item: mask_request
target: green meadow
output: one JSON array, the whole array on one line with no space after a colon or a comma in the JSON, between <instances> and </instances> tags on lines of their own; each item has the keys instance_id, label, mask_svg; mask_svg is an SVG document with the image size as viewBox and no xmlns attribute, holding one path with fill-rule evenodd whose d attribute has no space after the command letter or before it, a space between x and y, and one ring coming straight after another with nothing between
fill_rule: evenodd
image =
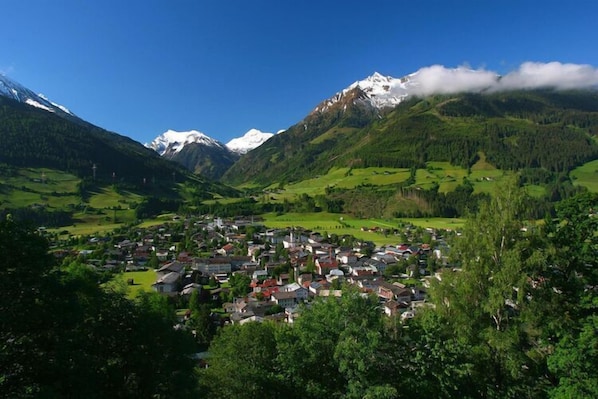
<instances>
[{"instance_id":1,"label":"green meadow","mask_svg":"<svg viewBox=\"0 0 598 399\"><path fill-rule=\"evenodd\" d=\"M570 176L572 177L574 184L587 187L590 192L598 192L598 160L594 160L583 165L577 168L570 172Z\"/></svg>"},{"instance_id":2,"label":"green meadow","mask_svg":"<svg viewBox=\"0 0 598 399\"><path fill-rule=\"evenodd\" d=\"M123 272L117 275L115 275L113 279L106 283L106 287L112 287L118 290L126 288L127 296L132 299L136 297L139 292L151 292L152 290L151 286L156 280L156 271L150 268L149 270L143 271ZM126 283L130 280L134 281L132 285Z\"/></svg>"},{"instance_id":3,"label":"green meadow","mask_svg":"<svg viewBox=\"0 0 598 399\"><path fill-rule=\"evenodd\" d=\"M266 189L273 192L270 198L278 201L295 199L302 194L312 196L325 194L327 188L333 187L350 189L361 185L386 186L406 182L411 174L408 168L379 168L371 167L362 169L344 168L333 168L326 173L313 178L294 183L287 184L283 187L274 184ZM425 169L417 169L413 186L425 189L431 188L434 184L438 184L440 192L449 192L455 190L458 185L462 184L465 177L473 184L475 193L493 193L497 184L511 174L498 169L487 162L482 152L478 161L468 170L461 167L452 165L448 162L428 162ZM541 195L545 191L540 187L534 187L529 191L533 195Z\"/></svg>"},{"instance_id":4,"label":"green meadow","mask_svg":"<svg viewBox=\"0 0 598 399\"><path fill-rule=\"evenodd\" d=\"M388 229L394 229L405 223L409 223L424 228L431 228L453 230L461 228L465 219L437 218L427 218L423 219L411 218L381 219L359 219L346 215L319 212L317 213L289 213L281 215L270 213L264 215L264 225L269 228L285 228L300 227L305 229L317 231L323 234L350 235L362 240L372 241L378 245L398 244L397 237L371 231L373 228Z\"/></svg>"},{"instance_id":5,"label":"green meadow","mask_svg":"<svg viewBox=\"0 0 598 399\"><path fill-rule=\"evenodd\" d=\"M325 174L309 179L298 182L285 185L283 191L276 196L276 199L291 199L301 194L306 194L310 196L323 195L327 187L349 188L353 188L359 185L369 184L379 186L390 185L403 182L409 178L409 169L401 168L379 168L372 167L368 168L357 169L347 168L333 168ZM277 189L276 185L269 187L269 189Z\"/></svg>"},{"instance_id":6,"label":"green meadow","mask_svg":"<svg viewBox=\"0 0 598 399\"><path fill-rule=\"evenodd\" d=\"M43 168L24 168L20 169L13 169L8 173L3 173L0 176L0 208L10 208L23 207L35 205L42 205L50 208L61 209L78 204L80 201L78 194L78 184L80 179L73 175L64 172Z\"/></svg>"},{"instance_id":7,"label":"green meadow","mask_svg":"<svg viewBox=\"0 0 598 399\"><path fill-rule=\"evenodd\" d=\"M122 276L125 282L132 278L133 282L133 285L129 285L129 296L134 297L139 291L143 291L150 292L152 284L156 282L156 274L155 270L152 269L145 271L124 272Z\"/></svg>"}]
</instances>

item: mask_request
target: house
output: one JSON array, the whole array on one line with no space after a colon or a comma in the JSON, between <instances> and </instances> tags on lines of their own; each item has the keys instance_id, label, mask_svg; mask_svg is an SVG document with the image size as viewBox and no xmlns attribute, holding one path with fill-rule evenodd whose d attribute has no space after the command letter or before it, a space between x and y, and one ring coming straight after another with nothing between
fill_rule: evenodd
<instances>
[{"instance_id":1,"label":"house","mask_svg":"<svg viewBox=\"0 0 598 399\"><path fill-rule=\"evenodd\" d=\"M337 290L323 289L319 291L318 296L323 297L335 297L340 298L342 295L342 290Z\"/></svg>"},{"instance_id":2,"label":"house","mask_svg":"<svg viewBox=\"0 0 598 399\"><path fill-rule=\"evenodd\" d=\"M388 265L389 264L393 264L397 262L397 258L394 256L390 254L384 253L379 253L376 253L371 256L371 259L382 262Z\"/></svg>"},{"instance_id":3,"label":"house","mask_svg":"<svg viewBox=\"0 0 598 399\"><path fill-rule=\"evenodd\" d=\"M258 234L263 241L271 242L270 243L275 245L282 241L282 234L280 230L273 229L269 229L264 232Z\"/></svg>"},{"instance_id":4,"label":"house","mask_svg":"<svg viewBox=\"0 0 598 399\"><path fill-rule=\"evenodd\" d=\"M342 270L338 269L332 269L328 275L326 275L326 280L330 282L331 282L337 279L342 279L340 280L341 282L344 278L344 273Z\"/></svg>"},{"instance_id":5,"label":"house","mask_svg":"<svg viewBox=\"0 0 598 399\"><path fill-rule=\"evenodd\" d=\"M290 275L287 273L282 273L278 276L277 281L278 285L283 285L288 284L290 279Z\"/></svg>"},{"instance_id":6,"label":"house","mask_svg":"<svg viewBox=\"0 0 598 399\"><path fill-rule=\"evenodd\" d=\"M281 286L279 292L295 292L297 300L297 302L301 302L307 300L309 295L309 291L307 288L303 287L297 283L291 283L293 284L288 284L282 287Z\"/></svg>"},{"instance_id":7,"label":"house","mask_svg":"<svg viewBox=\"0 0 598 399\"><path fill-rule=\"evenodd\" d=\"M286 250L287 249L298 247L302 245L308 241L306 237L302 235L294 233L292 233L288 236L285 236L282 242L283 242L283 246Z\"/></svg>"},{"instance_id":8,"label":"house","mask_svg":"<svg viewBox=\"0 0 598 399\"><path fill-rule=\"evenodd\" d=\"M394 300L399 303L405 303L409 304L411 301L411 297L412 293L410 289L405 286L401 284L391 284L387 282L382 281L378 283L378 296L383 299L388 300L386 301Z\"/></svg>"},{"instance_id":9,"label":"house","mask_svg":"<svg viewBox=\"0 0 598 399\"><path fill-rule=\"evenodd\" d=\"M319 295L320 290L326 290L330 288L330 284L328 281L324 280L319 280L321 281L312 281L309 285L309 292L310 292L315 295Z\"/></svg>"},{"instance_id":10,"label":"house","mask_svg":"<svg viewBox=\"0 0 598 399\"><path fill-rule=\"evenodd\" d=\"M399 311L399 303L393 300L388 300L384 305L384 311L386 315L390 317L393 316L397 315Z\"/></svg>"},{"instance_id":11,"label":"house","mask_svg":"<svg viewBox=\"0 0 598 399\"><path fill-rule=\"evenodd\" d=\"M173 272L177 273L182 276L185 272L185 265L177 261L174 261L163 266L157 270L157 277L159 278Z\"/></svg>"},{"instance_id":12,"label":"house","mask_svg":"<svg viewBox=\"0 0 598 399\"><path fill-rule=\"evenodd\" d=\"M191 295L194 291L200 292L202 287L201 286L200 284L195 283L191 283L184 286L180 293L180 295Z\"/></svg>"},{"instance_id":13,"label":"house","mask_svg":"<svg viewBox=\"0 0 598 399\"><path fill-rule=\"evenodd\" d=\"M190 263L192 260L188 252L180 252L177 258L178 261L184 263Z\"/></svg>"},{"instance_id":14,"label":"house","mask_svg":"<svg viewBox=\"0 0 598 399\"><path fill-rule=\"evenodd\" d=\"M241 269L243 265L250 263L251 263L251 259L252 260L250 256L245 256L238 255L234 256L231 256L228 258L230 262L232 270L237 270Z\"/></svg>"},{"instance_id":15,"label":"house","mask_svg":"<svg viewBox=\"0 0 598 399\"><path fill-rule=\"evenodd\" d=\"M268 272L265 270L255 270L252 275L252 279L258 280L262 280L267 278L268 276Z\"/></svg>"},{"instance_id":16,"label":"house","mask_svg":"<svg viewBox=\"0 0 598 399\"><path fill-rule=\"evenodd\" d=\"M304 283L311 283L312 279L313 279L312 274L309 273L305 273L298 276L297 281L300 285L304 285Z\"/></svg>"},{"instance_id":17,"label":"house","mask_svg":"<svg viewBox=\"0 0 598 399\"><path fill-rule=\"evenodd\" d=\"M265 293L265 291L269 291L273 288L278 287L276 280L272 278L273 279L266 279L262 281L255 279L254 278L250 284L251 289L252 288L254 293L258 293L260 292Z\"/></svg>"},{"instance_id":18,"label":"house","mask_svg":"<svg viewBox=\"0 0 598 399\"><path fill-rule=\"evenodd\" d=\"M338 269L338 262L333 258L329 256L319 258L315 260L316 273L323 276L329 274L332 269Z\"/></svg>"},{"instance_id":19,"label":"house","mask_svg":"<svg viewBox=\"0 0 598 399\"><path fill-rule=\"evenodd\" d=\"M219 249L214 252L216 252L221 255L225 256L229 256L233 254L235 250L235 246L233 244L229 243Z\"/></svg>"},{"instance_id":20,"label":"house","mask_svg":"<svg viewBox=\"0 0 598 399\"><path fill-rule=\"evenodd\" d=\"M124 240L115 245L116 248L123 249L129 249L134 248L137 244L127 239Z\"/></svg>"},{"instance_id":21,"label":"house","mask_svg":"<svg viewBox=\"0 0 598 399\"><path fill-rule=\"evenodd\" d=\"M363 261L364 266L370 266L375 267L378 273L380 274L384 274L388 266L387 263L373 259L367 259Z\"/></svg>"},{"instance_id":22,"label":"house","mask_svg":"<svg viewBox=\"0 0 598 399\"><path fill-rule=\"evenodd\" d=\"M341 251L343 252L339 252L336 256L336 259L342 264L348 264L353 263L357 261L357 258L353 252L349 251Z\"/></svg>"},{"instance_id":23,"label":"house","mask_svg":"<svg viewBox=\"0 0 598 399\"><path fill-rule=\"evenodd\" d=\"M349 270L350 275L355 276L369 276L373 275L377 273L377 271L375 267L369 266L357 266L355 267L350 267Z\"/></svg>"},{"instance_id":24,"label":"house","mask_svg":"<svg viewBox=\"0 0 598 399\"><path fill-rule=\"evenodd\" d=\"M209 275L223 273L231 273L232 269L232 264L228 258L194 258L192 268L201 272L205 275Z\"/></svg>"},{"instance_id":25,"label":"house","mask_svg":"<svg viewBox=\"0 0 598 399\"><path fill-rule=\"evenodd\" d=\"M159 261L165 261L168 259L169 251L167 250L161 250L159 249L155 251L156 253L156 255Z\"/></svg>"},{"instance_id":26,"label":"house","mask_svg":"<svg viewBox=\"0 0 598 399\"><path fill-rule=\"evenodd\" d=\"M271 300L281 307L285 308L294 306L297 302L297 296L295 291L289 291L283 292L282 290L278 292L274 292L271 296Z\"/></svg>"},{"instance_id":27,"label":"house","mask_svg":"<svg viewBox=\"0 0 598 399\"><path fill-rule=\"evenodd\" d=\"M304 249L309 252L313 254L314 254L323 247L322 246L320 243L312 242L308 242L310 243L305 244Z\"/></svg>"},{"instance_id":28,"label":"house","mask_svg":"<svg viewBox=\"0 0 598 399\"><path fill-rule=\"evenodd\" d=\"M410 310L408 311L406 311L401 314L401 321L405 321L406 319L410 319L415 317L415 315L414 311Z\"/></svg>"},{"instance_id":29,"label":"house","mask_svg":"<svg viewBox=\"0 0 598 399\"><path fill-rule=\"evenodd\" d=\"M174 272L169 273L158 278L158 280L151 286L156 292L161 293L170 294L174 294L178 293L179 288L181 279L181 274Z\"/></svg>"},{"instance_id":30,"label":"house","mask_svg":"<svg viewBox=\"0 0 598 399\"><path fill-rule=\"evenodd\" d=\"M300 313L300 308L296 306L294 307L289 307L285 308L285 310L286 322L292 324L299 317Z\"/></svg>"}]
</instances>

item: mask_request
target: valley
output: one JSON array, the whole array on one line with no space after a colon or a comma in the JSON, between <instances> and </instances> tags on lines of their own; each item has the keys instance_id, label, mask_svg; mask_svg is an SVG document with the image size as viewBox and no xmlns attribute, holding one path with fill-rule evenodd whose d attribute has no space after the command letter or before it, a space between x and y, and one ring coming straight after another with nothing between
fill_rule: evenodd
<instances>
[{"instance_id":1,"label":"valley","mask_svg":"<svg viewBox=\"0 0 598 399\"><path fill-rule=\"evenodd\" d=\"M49 392L49 397L195 397L201 392L217 398L293 397L386 398L411 397L543 397L573 385L566 381L570 358L595 345L596 248L596 212L598 201L598 92L591 90L554 90L548 88L429 93L423 92L419 73L396 79L376 74L355 83L320 104L302 120L276 135L253 130L225 145L197 131L168 131L146 146L82 120L1 76L9 90L0 99L0 282L8 300L2 301L2 366L11 371L0 376L0 387L20 398ZM485 74L495 88L502 85L500 77ZM574 361L585 374L592 368Z\"/></svg>"}]
</instances>

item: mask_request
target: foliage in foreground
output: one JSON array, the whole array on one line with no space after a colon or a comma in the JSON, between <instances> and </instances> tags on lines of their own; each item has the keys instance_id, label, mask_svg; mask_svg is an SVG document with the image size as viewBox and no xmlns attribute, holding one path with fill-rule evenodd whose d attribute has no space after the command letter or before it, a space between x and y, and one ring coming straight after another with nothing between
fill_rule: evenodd
<instances>
[{"instance_id":1,"label":"foliage in foreground","mask_svg":"<svg viewBox=\"0 0 598 399\"><path fill-rule=\"evenodd\" d=\"M174 317L164 298L148 294L129 302L121 292L100 290L94 272L75 264L63 271L56 268L44 240L31 231L10 221L0 222L0 391L3 398L64 397L116 398L197 397L194 388L199 381L200 392L209 398L394 398L423 397L450 398L598 398L598 352L596 288L598 284L598 194L585 194L563 202L556 209L558 217L532 230L522 230L527 211L525 199L515 185L504 186L499 195L482 205L477 215L469 220L454 251L455 268L442 271L442 280L434 282L429 292L431 307L419 310L417 316L405 325L382 314L377 298L347 289L341 298L315 300L292 326L253 323L223 327L210 345L210 367L195 374L189 355L195 346L184 333L173 329ZM209 309L198 308L196 327L207 343L214 332L201 326L200 315Z\"/></svg>"},{"instance_id":2,"label":"foliage in foreground","mask_svg":"<svg viewBox=\"0 0 598 399\"><path fill-rule=\"evenodd\" d=\"M504 187L496 198L482 205L478 214L468 222L463 237L456 245L454 260L459 267L443 271L442 280L434 283L429 292L431 307L419 311L417 316L404 325L383 315L376 298L349 290L339 299L318 300L305 309L294 325L249 324L224 328L211 344L211 367L201 373L203 388L214 398L290 397L313 398L401 398L416 397L457 398L590 398L598 396L596 309L598 230L598 195L585 194L559 204L557 218L534 230L522 229L527 210L524 195L513 185Z\"/></svg>"},{"instance_id":3,"label":"foliage in foreground","mask_svg":"<svg viewBox=\"0 0 598 399\"><path fill-rule=\"evenodd\" d=\"M134 302L126 299L122 292L105 291L98 287L96 273L84 266L74 265L65 270L59 270L48 251L47 242L31 231L10 221L2 221L0 225L0 315L0 396L8 398L53 398L76 397L99 398L134 398L183 397L191 393L194 387L193 364L188 354L193 350L193 345L186 335L173 329L172 315L160 297L143 296Z\"/></svg>"}]
</instances>

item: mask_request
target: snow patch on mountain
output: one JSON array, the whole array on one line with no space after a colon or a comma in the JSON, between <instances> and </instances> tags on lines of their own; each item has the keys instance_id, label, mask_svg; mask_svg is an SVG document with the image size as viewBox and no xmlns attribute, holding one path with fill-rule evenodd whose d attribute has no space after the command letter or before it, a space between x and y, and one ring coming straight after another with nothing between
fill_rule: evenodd
<instances>
[{"instance_id":1,"label":"snow patch on mountain","mask_svg":"<svg viewBox=\"0 0 598 399\"><path fill-rule=\"evenodd\" d=\"M394 107L404 100L409 95L409 89L412 84L408 77L398 79L375 72L374 74L363 80L357 81L318 106L313 112L325 112L333 105L342 100L358 89L362 94L359 99L366 101L374 107L380 109L388 107Z\"/></svg>"},{"instance_id":2,"label":"snow patch on mountain","mask_svg":"<svg viewBox=\"0 0 598 399\"><path fill-rule=\"evenodd\" d=\"M40 103L31 98L27 98L25 101L26 104L42 109L49 112L55 112L55 111L47 106Z\"/></svg>"},{"instance_id":3,"label":"snow patch on mountain","mask_svg":"<svg viewBox=\"0 0 598 399\"><path fill-rule=\"evenodd\" d=\"M357 101L364 101L378 109L389 107L394 107L410 96L418 96L423 97L436 94L452 94L468 92L472 93L551 88L556 90L598 88L598 69L590 65L570 64L565 64L558 62L541 63L531 62L524 62L519 68L504 75L481 68L475 69L465 66L450 68L440 65L434 65L421 68L417 71L398 79L390 76L385 76L377 72L363 80L357 81L316 107L312 113L319 113L327 111L331 106L346 99Z\"/></svg>"},{"instance_id":4,"label":"snow patch on mountain","mask_svg":"<svg viewBox=\"0 0 598 399\"><path fill-rule=\"evenodd\" d=\"M71 115L74 115L68 108L64 106L51 101L45 95L41 93L39 93L38 96L43 99L51 103L54 107L58 108L64 112Z\"/></svg>"},{"instance_id":5,"label":"snow patch on mountain","mask_svg":"<svg viewBox=\"0 0 598 399\"><path fill-rule=\"evenodd\" d=\"M181 151L185 145L192 143L197 143L214 147L224 147L224 145L218 141L209 137L203 133L196 130L184 131L181 132L172 130L169 130L157 137L149 144L146 143L145 146L153 149L161 155L167 154L172 155Z\"/></svg>"},{"instance_id":6,"label":"snow patch on mountain","mask_svg":"<svg viewBox=\"0 0 598 399\"><path fill-rule=\"evenodd\" d=\"M238 154L245 154L251 150L256 148L262 144L275 134L271 133L263 132L257 129L252 128L241 137L230 140L226 145L229 150Z\"/></svg>"},{"instance_id":7,"label":"snow patch on mountain","mask_svg":"<svg viewBox=\"0 0 598 399\"><path fill-rule=\"evenodd\" d=\"M17 101L53 113L60 112L75 116L72 112L65 107L51 101L42 94L37 94L26 88L18 83L13 81L0 73L0 95L10 98Z\"/></svg>"}]
</instances>

